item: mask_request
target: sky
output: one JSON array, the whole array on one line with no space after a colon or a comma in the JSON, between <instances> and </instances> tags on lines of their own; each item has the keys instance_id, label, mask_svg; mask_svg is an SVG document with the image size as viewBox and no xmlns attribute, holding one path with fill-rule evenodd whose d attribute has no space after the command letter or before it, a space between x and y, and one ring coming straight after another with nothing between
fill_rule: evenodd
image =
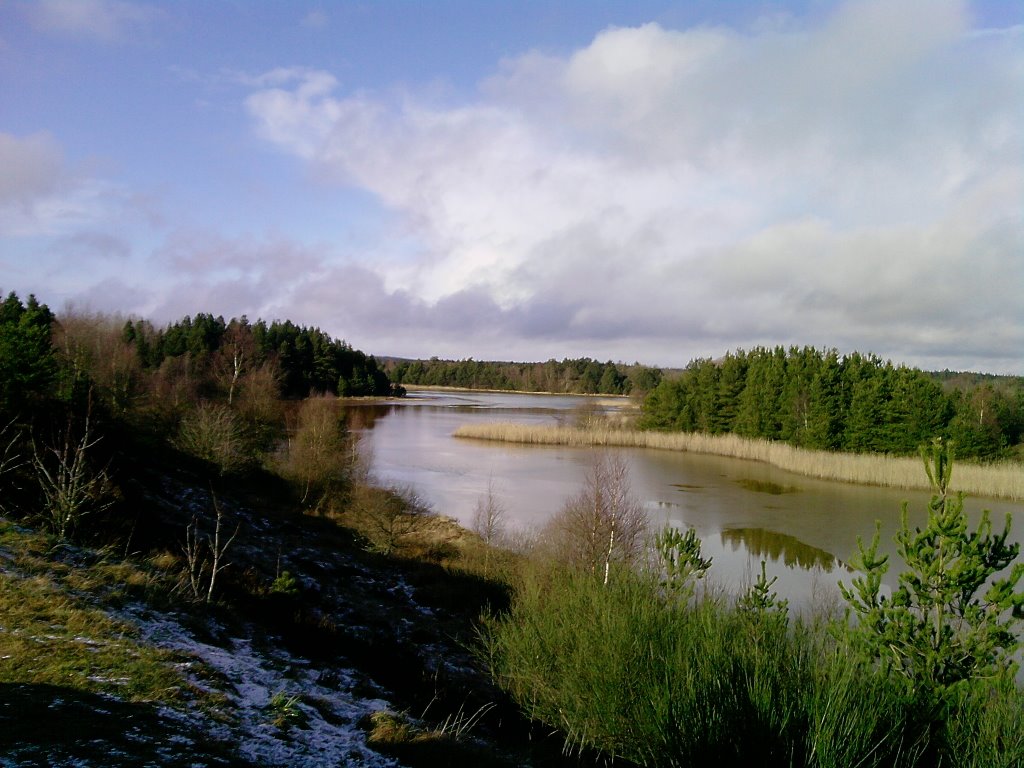
<instances>
[{"instance_id":1,"label":"sky","mask_svg":"<svg viewBox=\"0 0 1024 768\"><path fill-rule=\"evenodd\" d=\"M35 295L53 308L150 318L157 326L193 313L285 319L316 327L375 355L516 360L582 357L674 367L739 348L782 344L865 352L917 367L1024 375L1024 2L939 0L759 1L454 0L361 2L57 0L0 0L0 290Z\"/></svg>"}]
</instances>

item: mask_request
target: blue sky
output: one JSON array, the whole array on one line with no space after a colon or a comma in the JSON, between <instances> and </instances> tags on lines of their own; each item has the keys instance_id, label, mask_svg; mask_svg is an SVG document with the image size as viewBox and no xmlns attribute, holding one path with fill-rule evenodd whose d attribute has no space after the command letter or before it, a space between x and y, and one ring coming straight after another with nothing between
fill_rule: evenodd
<instances>
[{"instance_id":1,"label":"blue sky","mask_svg":"<svg viewBox=\"0 0 1024 768\"><path fill-rule=\"evenodd\" d=\"M865 351L922 367L1024 374L1024 5L1016 2L865 0L850 2L133 2L126 0L0 2L0 290L35 294L52 306L144 316L162 323L199 311L311 323L373 354L531 360L579 356L670 365L760 344L802 344Z\"/></svg>"}]
</instances>

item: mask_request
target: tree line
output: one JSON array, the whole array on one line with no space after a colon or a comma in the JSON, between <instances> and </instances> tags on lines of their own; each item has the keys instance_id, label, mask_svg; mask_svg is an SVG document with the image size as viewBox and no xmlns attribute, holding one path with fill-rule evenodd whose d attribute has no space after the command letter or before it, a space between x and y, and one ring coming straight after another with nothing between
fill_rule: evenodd
<instances>
[{"instance_id":1,"label":"tree line","mask_svg":"<svg viewBox=\"0 0 1024 768\"><path fill-rule=\"evenodd\" d=\"M782 441L812 449L909 454L939 435L955 443L959 456L989 459L1019 453L1024 429L1024 379L1011 377L985 378L958 388L953 376L927 373L867 354L840 355L835 349L780 347L733 351L718 360L704 358L692 361L678 378L664 379L644 400L639 426L646 429L734 433L747 437Z\"/></svg>"},{"instance_id":2,"label":"tree line","mask_svg":"<svg viewBox=\"0 0 1024 768\"><path fill-rule=\"evenodd\" d=\"M13 292L0 302L0 512L16 510L28 520L37 520L60 539L72 537L82 520L98 521L111 507L126 504L119 480L140 449L163 454L172 465L187 462L216 477L269 471L294 487L298 507L319 512L338 504L356 473L358 460L338 396L402 394L373 358L316 328L301 327L289 321L257 322L198 314L156 329L150 321L70 311L57 315L31 295L25 303ZM388 507L404 511L409 505L387 498ZM123 509L109 513L119 521Z\"/></svg>"},{"instance_id":3,"label":"tree line","mask_svg":"<svg viewBox=\"0 0 1024 768\"><path fill-rule=\"evenodd\" d=\"M545 362L493 362L472 360L445 360L433 357L428 360L387 360L384 367L397 383L427 386L446 386L473 389L485 389L509 391L623 395L647 393L661 381L661 370L639 364L603 363L587 358L555 360L551 359Z\"/></svg>"},{"instance_id":4,"label":"tree line","mask_svg":"<svg viewBox=\"0 0 1024 768\"><path fill-rule=\"evenodd\" d=\"M132 346L143 369L156 371L180 358L188 358L194 367L207 369L229 391L229 399L233 398L233 388L243 374L269 364L275 368L282 398L304 398L315 392L346 396L386 396L400 393L374 358L315 327L298 326L289 320L268 323L261 319L251 324L245 316L226 321L220 316L200 312L158 330L147 320L129 320L124 323L123 340Z\"/></svg>"}]
</instances>

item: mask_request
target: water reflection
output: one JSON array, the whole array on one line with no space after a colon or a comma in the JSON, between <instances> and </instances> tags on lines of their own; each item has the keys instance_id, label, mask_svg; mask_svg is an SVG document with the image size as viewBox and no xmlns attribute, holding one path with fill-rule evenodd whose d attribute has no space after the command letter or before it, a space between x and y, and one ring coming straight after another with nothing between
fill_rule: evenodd
<instances>
[{"instance_id":1,"label":"water reflection","mask_svg":"<svg viewBox=\"0 0 1024 768\"><path fill-rule=\"evenodd\" d=\"M780 483L752 478L741 478L736 481L739 485L747 490L758 493L763 493L771 495L781 495L799 492L799 488L794 485L785 485Z\"/></svg>"},{"instance_id":2,"label":"water reflection","mask_svg":"<svg viewBox=\"0 0 1024 768\"><path fill-rule=\"evenodd\" d=\"M880 554L896 558L894 536L899 526L901 502L910 501L909 522L912 527L925 524L929 494L830 482L794 475L758 462L648 449L623 449L630 463L632 490L644 504L654 530L666 525L695 527L709 555L714 557L716 578L741 590L756 578L760 559L770 560L778 579L777 592L795 603L809 601L816 575L821 583L847 578L845 563L855 554L858 535L870 541L877 519L882 523ZM591 450L561 446L530 446L455 439L451 435L461 425L478 421L511 421L530 424L552 424L576 417L576 411L589 400L581 397L452 392L416 392L402 401L349 406L349 428L360 435L375 476L383 482L415 486L435 510L471 526L475 504L491 487L506 509L509 531L540 529L570 496L578 492L591 458ZM969 498L966 505L972 526L977 524L982 508L991 509L993 520L1001 521L1006 512L1014 512L1013 543L1024 540L1024 516L1019 503ZM895 586L899 570L895 566L885 575L885 585Z\"/></svg>"},{"instance_id":3,"label":"water reflection","mask_svg":"<svg viewBox=\"0 0 1024 768\"><path fill-rule=\"evenodd\" d=\"M830 574L834 567L838 566L852 572L850 568L831 553L805 543L793 536L762 528L728 528L721 531L720 536L722 544L731 546L733 551L745 550L755 558L766 560L776 563L780 561L788 568L798 567L804 570L819 569Z\"/></svg>"}]
</instances>

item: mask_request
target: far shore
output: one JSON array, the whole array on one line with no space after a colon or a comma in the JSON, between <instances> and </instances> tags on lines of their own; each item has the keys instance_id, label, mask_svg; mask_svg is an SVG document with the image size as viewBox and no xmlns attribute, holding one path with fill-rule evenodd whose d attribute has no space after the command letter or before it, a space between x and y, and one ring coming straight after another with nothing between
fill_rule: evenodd
<instances>
[{"instance_id":1,"label":"far shore","mask_svg":"<svg viewBox=\"0 0 1024 768\"><path fill-rule=\"evenodd\" d=\"M921 461L916 457L844 453L802 449L780 442L744 438L734 435L712 435L700 433L668 433L604 427L585 428L568 426L527 425L511 423L464 424L455 431L454 437L540 445L563 445L577 447L632 447L706 454L759 461L802 476L832 481L906 489L930 489ZM951 486L966 495L1024 501L1024 466L1019 463L974 464L965 461L956 463Z\"/></svg>"},{"instance_id":2,"label":"far shore","mask_svg":"<svg viewBox=\"0 0 1024 768\"><path fill-rule=\"evenodd\" d=\"M439 391L454 392L500 394L532 395L608 399L616 401L623 401L620 407L631 407L631 396L602 393L575 393L543 391L473 388L436 385L423 385L401 384L408 391Z\"/></svg>"}]
</instances>

